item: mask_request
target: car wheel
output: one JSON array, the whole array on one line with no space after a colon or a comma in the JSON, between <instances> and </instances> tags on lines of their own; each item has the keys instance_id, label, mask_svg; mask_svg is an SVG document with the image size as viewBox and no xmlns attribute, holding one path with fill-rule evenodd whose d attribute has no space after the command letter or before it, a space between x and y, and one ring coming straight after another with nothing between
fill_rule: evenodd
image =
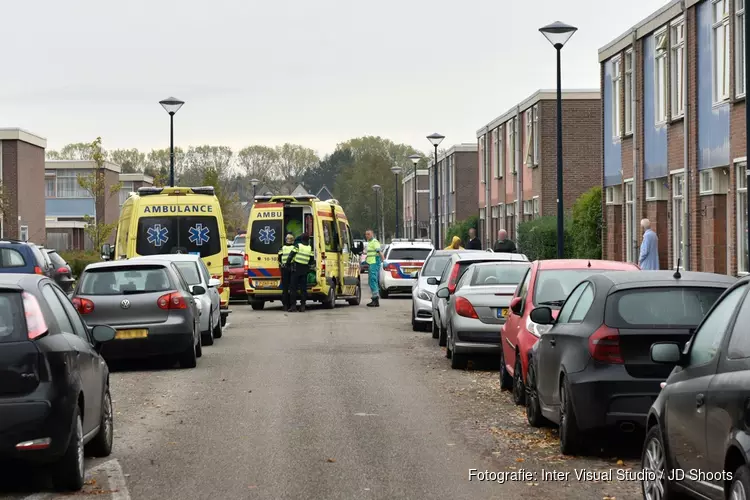
<instances>
[{"instance_id":1,"label":"car wheel","mask_svg":"<svg viewBox=\"0 0 750 500\"><path fill-rule=\"evenodd\" d=\"M538 428L542 427L550 422L542 415L538 394L535 370L531 362L528 369L526 389L526 410L527 420L530 426Z\"/></svg>"},{"instance_id":2,"label":"car wheel","mask_svg":"<svg viewBox=\"0 0 750 500\"><path fill-rule=\"evenodd\" d=\"M432 324L432 338L434 339L438 339L439 337L439 328L434 318L433 317Z\"/></svg>"},{"instance_id":3,"label":"car wheel","mask_svg":"<svg viewBox=\"0 0 750 500\"><path fill-rule=\"evenodd\" d=\"M358 281L355 288L355 298L351 299L347 299L348 304L354 306L356 306L360 305L361 301L361 286L359 281Z\"/></svg>"},{"instance_id":4,"label":"car wheel","mask_svg":"<svg viewBox=\"0 0 750 500\"><path fill-rule=\"evenodd\" d=\"M451 332L451 340L449 344L453 345L451 351L451 369L464 369L467 367L468 357L464 354L457 354L455 351L455 341L454 334L455 333Z\"/></svg>"},{"instance_id":5,"label":"car wheel","mask_svg":"<svg viewBox=\"0 0 750 500\"><path fill-rule=\"evenodd\" d=\"M201 345L210 346L214 344L214 340L213 329L210 324L210 319L213 315L213 311L209 311L209 327L206 333L201 332Z\"/></svg>"},{"instance_id":6,"label":"car wheel","mask_svg":"<svg viewBox=\"0 0 750 500\"><path fill-rule=\"evenodd\" d=\"M113 445L113 409L110 391L107 386L102 402L102 408L99 431L95 437L86 445L85 450L87 454L96 457L106 457L111 454Z\"/></svg>"},{"instance_id":7,"label":"car wheel","mask_svg":"<svg viewBox=\"0 0 750 500\"><path fill-rule=\"evenodd\" d=\"M84 453L82 418L80 414L80 410L76 404L74 411L72 423L73 427L67 449L55 468L55 485L58 489L68 491L78 491L83 487L85 476Z\"/></svg>"},{"instance_id":8,"label":"car wheel","mask_svg":"<svg viewBox=\"0 0 750 500\"><path fill-rule=\"evenodd\" d=\"M569 386L566 379L563 379L560 389L560 403L559 426L560 448L562 454L567 455L574 455L577 451L580 435L570 393Z\"/></svg>"},{"instance_id":9,"label":"car wheel","mask_svg":"<svg viewBox=\"0 0 750 500\"><path fill-rule=\"evenodd\" d=\"M640 483L644 500L668 500L675 497L671 489L667 474L666 452L659 425L658 424L651 427L647 432L642 452L642 469L644 473ZM731 495L729 498L734 499Z\"/></svg>"},{"instance_id":10,"label":"car wheel","mask_svg":"<svg viewBox=\"0 0 750 500\"><path fill-rule=\"evenodd\" d=\"M202 356L202 344L200 340L199 338L199 340L195 346L196 358L201 358Z\"/></svg>"},{"instance_id":11,"label":"car wheel","mask_svg":"<svg viewBox=\"0 0 750 500\"><path fill-rule=\"evenodd\" d=\"M213 337L216 339L221 338L223 335L223 326L222 322L220 318L213 330Z\"/></svg>"},{"instance_id":12,"label":"car wheel","mask_svg":"<svg viewBox=\"0 0 750 500\"><path fill-rule=\"evenodd\" d=\"M447 359L452 359L453 355L451 342L450 342L452 334L450 331L451 335L450 337L447 333L446 336L446 345L445 343L446 349L445 354Z\"/></svg>"},{"instance_id":13,"label":"car wheel","mask_svg":"<svg viewBox=\"0 0 750 500\"><path fill-rule=\"evenodd\" d=\"M732 477L732 482L730 487L729 500L747 500L750 495L750 469L746 464L737 469Z\"/></svg>"},{"instance_id":14,"label":"car wheel","mask_svg":"<svg viewBox=\"0 0 750 500\"><path fill-rule=\"evenodd\" d=\"M222 327L226 326L227 319L227 315L223 315L222 313L221 317L221 321L220 322Z\"/></svg>"},{"instance_id":15,"label":"car wheel","mask_svg":"<svg viewBox=\"0 0 750 500\"><path fill-rule=\"evenodd\" d=\"M520 357L520 353L516 352L516 359L513 378L513 400L515 404L520 406L525 404L525 393L526 391L523 378L522 366Z\"/></svg>"},{"instance_id":16,"label":"car wheel","mask_svg":"<svg viewBox=\"0 0 750 500\"><path fill-rule=\"evenodd\" d=\"M251 308L254 310L263 310L266 302L262 301L253 300L251 301L250 302Z\"/></svg>"},{"instance_id":17,"label":"car wheel","mask_svg":"<svg viewBox=\"0 0 750 500\"><path fill-rule=\"evenodd\" d=\"M382 288L380 288L379 293L380 297L384 299L388 299L389 297L389 292L386 290Z\"/></svg>"},{"instance_id":18,"label":"car wheel","mask_svg":"<svg viewBox=\"0 0 750 500\"><path fill-rule=\"evenodd\" d=\"M447 332L445 328L443 328L441 323L438 323L439 333L439 346L444 347L446 346L447 342Z\"/></svg>"},{"instance_id":19,"label":"car wheel","mask_svg":"<svg viewBox=\"0 0 750 500\"><path fill-rule=\"evenodd\" d=\"M500 362L500 374L499 374L501 390L511 390L513 387L513 380L511 376L508 372L506 366L506 362L504 356L504 351L501 347ZM502 335L501 337L501 343L502 341Z\"/></svg>"},{"instance_id":20,"label":"car wheel","mask_svg":"<svg viewBox=\"0 0 750 500\"><path fill-rule=\"evenodd\" d=\"M197 347L194 345L189 346L179 358L179 363L182 368L195 368L197 365Z\"/></svg>"},{"instance_id":21,"label":"car wheel","mask_svg":"<svg viewBox=\"0 0 750 500\"><path fill-rule=\"evenodd\" d=\"M415 308L413 303L412 307L411 318L412 330L414 331L418 331L421 329L421 325L416 321L416 313Z\"/></svg>"},{"instance_id":22,"label":"car wheel","mask_svg":"<svg viewBox=\"0 0 750 500\"><path fill-rule=\"evenodd\" d=\"M329 291L325 301L324 300L323 304L324 309L334 309L336 300L336 284L335 282L329 287Z\"/></svg>"}]
</instances>

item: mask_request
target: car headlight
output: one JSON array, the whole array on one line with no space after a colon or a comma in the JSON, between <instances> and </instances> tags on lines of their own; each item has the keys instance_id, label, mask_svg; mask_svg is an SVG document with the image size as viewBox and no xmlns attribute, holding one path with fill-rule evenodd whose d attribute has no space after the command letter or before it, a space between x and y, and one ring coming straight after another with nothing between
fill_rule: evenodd
<instances>
[{"instance_id":1,"label":"car headlight","mask_svg":"<svg viewBox=\"0 0 750 500\"><path fill-rule=\"evenodd\" d=\"M553 325L541 325L533 322L527 316L526 323L526 329L531 333L537 337L539 337L544 334L550 331Z\"/></svg>"},{"instance_id":2,"label":"car headlight","mask_svg":"<svg viewBox=\"0 0 750 500\"><path fill-rule=\"evenodd\" d=\"M433 293L426 290L420 290L417 295L419 299L427 301L432 301L434 295Z\"/></svg>"}]
</instances>

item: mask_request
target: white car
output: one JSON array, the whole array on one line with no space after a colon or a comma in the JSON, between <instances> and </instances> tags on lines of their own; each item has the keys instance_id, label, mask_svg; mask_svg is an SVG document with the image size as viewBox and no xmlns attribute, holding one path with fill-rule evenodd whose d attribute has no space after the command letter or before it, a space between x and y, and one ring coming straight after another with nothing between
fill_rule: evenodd
<instances>
[{"instance_id":1,"label":"white car","mask_svg":"<svg viewBox=\"0 0 750 500\"><path fill-rule=\"evenodd\" d=\"M417 274L421 269L426 259L434 249L433 243L426 239L417 239L413 240L401 239L393 239L384 253L384 261L379 272L380 296L385 299L392 293L411 293L414 286L417 281Z\"/></svg>"},{"instance_id":2,"label":"white car","mask_svg":"<svg viewBox=\"0 0 750 500\"><path fill-rule=\"evenodd\" d=\"M412 309L411 320L413 331L425 330L430 331L432 320L432 300L439 285L428 283L429 278L440 278L451 257L455 250L436 250L431 253L425 262L421 270L418 274L416 282L412 290Z\"/></svg>"},{"instance_id":3,"label":"white car","mask_svg":"<svg viewBox=\"0 0 750 500\"><path fill-rule=\"evenodd\" d=\"M222 338L223 330L221 323L220 298L219 288L221 284L220 280L211 277L205 264L199 255L183 254L166 254L162 255L147 256L149 260L157 259L170 261L174 263L189 286L199 285L206 289L206 293L195 297L199 303L201 340L202 345L213 345L215 338ZM132 261L142 258L138 257Z\"/></svg>"}]
</instances>

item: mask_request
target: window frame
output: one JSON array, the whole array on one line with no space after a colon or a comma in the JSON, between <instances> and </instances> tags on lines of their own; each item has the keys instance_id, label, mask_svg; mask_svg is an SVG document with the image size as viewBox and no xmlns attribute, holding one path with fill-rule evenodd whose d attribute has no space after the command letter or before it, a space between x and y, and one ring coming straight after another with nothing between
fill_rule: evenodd
<instances>
[{"instance_id":1,"label":"window frame","mask_svg":"<svg viewBox=\"0 0 750 500\"><path fill-rule=\"evenodd\" d=\"M685 172L671 173L672 199L672 214L671 218L672 222L672 235L671 233L673 251L672 260L672 267L676 269L678 261L681 261L680 269L684 269L684 264L685 260L679 258L684 257L684 251L686 250L687 242L681 240L681 233L680 229L685 229L686 214L684 209L685 205L684 186L685 188ZM676 215L679 211L681 224L679 226L674 223ZM678 212L677 206L681 207Z\"/></svg>"},{"instance_id":2,"label":"window frame","mask_svg":"<svg viewBox=\"0 0 750 500\"><path fill-rule=\"evenodd\" d=\"M684 16L681 16L670 23L669 39L670 51L669 49L670 81L670 104L671 118L674 119L684 117L685 101L684 89L685 65L685 31L686 25ZM677 35L681 33L681 38Z\"/></svg>"},{"instance_id":3,"label":"window frame","mask_svg":"<svg viewBox=\"0 0 750 500\"><path fill-rule=\"evenodd\" d=\"M539 105L535 104L532 109L533 109L533 125L532 129L533 141L533 165L538 167L540 159L540 153L539 130Z\"/></svg>"},{"instance_id":4,"label":"window frame","mask_svg":"<svg viewBox=\"0 0 750 500\"><path fill-rule=\"evenodd\" d=\"M635 254L633 242L635 237L633 206L634 202L633 197L633 191L634 187L632 178L624 181L625 199L625 215L626 237L626 262L634 262L637 257Z\"/></svg>"},{"instance_id":5,"label":"window frame","mask_svg":"<svg viewBox=\"0 0 750 500\"><path fill-rule=\"evenodd\" d=\"M707 169L699 171L699 195L710 195L714 193L714 174L713 169Z\"/></svg>"},{"instance_id":6,"label":"window frame","mask_svg":"<svg viewBox=\"0 0 750 500\"><path fill-rule=\"evenodd\" d=\"M509 120L506 124L508 141L508 146L509 156L508 160L511 175L516 175L516 119L515 117Z\"/></svg>"},{"instance_id":7,"label":"window frame","mask_svg":"<svg viewBox=\"0 0 750 500\"><path fill-rule=\"evenodd\" d=\"M484 184L487 182L486 175L486 157L487 155L485 149L486 144L485 143L485 137L483 134L479 139L479 146L481 167L480 172L480 183Z\"/></svg>"},{"instance_id":8,"label":"window frame","mask_svg":"<svg viewBox=\"0 0 750 500\"><path fill-rule=\"evenodd\" d=\"M669 44L669 39L667 25L654 32L654 99L655 125L665 124L669 116L669 90L668 86ZM664 37L662 42L659 41L660 37Z\"/></svg>"},{"instance_id":9,"label":"window frame","mask_svg":"<svg viewBox=\"0 0 750 500\"><path fill-rule=\"evenodd\" d=\"M634 60L632 47L626 51L624 57L624 78L623 83L624 105L624 109L623 113L624 117L624 135L633 135L633 124L634 120L633 111L633 94L634 90L633 79Z\"/></svg>"},{"instance_id":10,"label":"window frame","mask_svg":"<svg viewBox=\"0 0 750 500\"><path fill-rule=\"evenodd\" d=\"M534 196L533 198L532 196L533 208L533 216L536 217L540 215L540 197L538 196Z\"/></svg>"},{"instance_id":11,"label":"window frame","mask_svg":"<svg viewBox=\"0 0 750 500\"><path fill-rule=\"evenodd\" d=\"M613 99L612 112L612 122L613 138L618 139L622 137L622 130L621 109L620 105L621 101L622 83L622 58L618 55L612 59L612 93Z\"/></svg>"},{"instance_id":12,"label":"window frame","mask_svg":"<svg viewBox=\"0 0 750 500\"><path fill-rule=\"evenodd\" d=\"M19 229L19 240L25 242L29 241L29 226L27 225L21 225ZM25 233L25 238L24 236Z\"/></svg>"},{"instance_id":13,"label":"window frame","mask_svg":"<svg viewBox=\"0 0 750 500\"><path fill-rule=\"evenodd\" d=\"M735 66L735 98L743 98L746 94L746 86L745 63L746 54L745 49L745 27L746 18L745 14L746 10L745 0L735 0L734 26L735 40L734 52ZM741 7L738 5L742 3Z\"/></svg>"},{"instance_id":14,"label":"window frame","mask_svg":"<svg viewBox=\"0 0 750 500\"><path fill-rule=\"evenodd\" d=\"M121 208L122 206L129 197L130 193L135 191L134 185L134 181L121 181L121 187L119 193L119 204Z\"/></svg>"},{"instance_id":15,"label":"window frame","mask_svg":"<svg viewBox=\"0 0 750 500\"><path fill-rule=\"evenodd\" d=\"M728 101L730 97L730 84L729 31L729 24L731 16L729 10L729 0L711 0L712 20L712 90L713 104L718 105ZM720 5L724 16L719 19L716 15ZM721 35L723 52L719 54L719 47L718 40ZM722 66L719 66L720 59Z\"/></svg>"},{"instance_id":16,"label":"window frame","mask_svg":"<svg viewBox=\"0 0 750 500\"><path fill-rule=\"evenodd\" d=\"M492 177L494 178L498 178L499 159L498 154L498 129L496 128L491 131L492 143L492 152L491 159Z\"/></svg>"},{"instance_id":17,"label":"window frame","mask_svg":"<svg viewBox=\"0 0 750 500\"><path fill-rule=\"evenodd\" d=\"M736 254L738 275L743 276L750 273L750 255L746 264L741 256L748 253L747 228L748 230L747 209L747 198L748 194L747 185L747 160L735 162L736 182L735 180L736 200L736 231L737 237ZM744 199L744 203L740 202L741 194Z\"/></svg>"}]
</instances>

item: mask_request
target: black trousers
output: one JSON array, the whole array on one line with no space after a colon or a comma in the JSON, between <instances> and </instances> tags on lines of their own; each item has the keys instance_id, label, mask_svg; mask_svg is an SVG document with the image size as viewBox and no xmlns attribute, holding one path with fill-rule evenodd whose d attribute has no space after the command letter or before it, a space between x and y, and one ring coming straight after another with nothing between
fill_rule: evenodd
<instances>
[{"instance_id":1,"label":"black trousers","mask_svg":"<svg viewBox=\"0 0 750 500\"><path fill-rule=\"evenodd\" d=\"M291 283L292 288L290 293L291 299L289 307L294 308L298 299L301 305L305 305L307 298L307 283L308 265L304 266L296 266L292 273L292 278Z\"/></svg>"},{"instance_id":2,"label":"black trousers","mask_svg":"<svg viewBox=\"0 0 750 500\"><path fill-rule=\"evenodd\" d=\"M284 307L287 308L289 307L291 296L290 298L291 291L290 287L292 284L293 275L292 270L290 266L286 266L281 268L281 276L282 298L281 300Z\"/></svg>"}]
</instances>

